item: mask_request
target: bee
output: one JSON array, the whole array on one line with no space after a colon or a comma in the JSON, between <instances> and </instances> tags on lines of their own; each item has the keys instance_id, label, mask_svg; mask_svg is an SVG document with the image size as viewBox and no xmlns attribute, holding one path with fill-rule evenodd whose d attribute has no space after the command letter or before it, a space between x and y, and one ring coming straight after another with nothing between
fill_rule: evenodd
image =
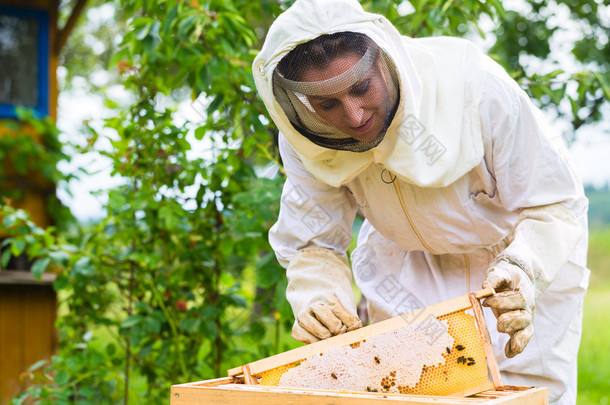
<instances>
[{"instance_id":1,"label":"bee","mask_svg":"<svg viewBox=\"0 0 610 405\"><path fill-rule=\"evenodd\" d=\"M370 386L367 386L366 389L367 392L371 392L371 390Z\"/></svg>"},{"instance_id":2,"label":"bee","mask_svg":"<svg viewBox=\"0 0 610 405\"><path fill-rule=\"evenodd\" d=\"M378 357L376 356L375 355L374 359L377 364L380 364L380 361Z\"/></svg>"},{"instance_id":3,"label":"bee","mask_svg":"<svg viewBox=\"0 0 610 405\"><path fill-rule=\"evenodd\" d=\"M472 357L468 357L467 359L469 362L473 362L476 360Z\"/></svg>"},{"instance_id":4,"label":"bee","mask_svg":"<svg viewBox=\"0 0 610 405\"><path fill-rule=\"evenodd\" d=\"M451 353L451 349L448 347L446 347L446 350L449 355Z\"/></svg>"},{"instance_id":5,"label":"bee","mask_svg":"<svg viewBox=\"0 0 610 405\"><path fill-rule=\"evenodd\" d=\"M331 377L335 379L339 379L338 378L335 373L331 373Z\"/></svg>"},{"instance_id":6,"label":"bee","mask_svg":"<svg viewBox=\"0 0 610 405\"><path fill-rule=\"evenodd\" d=\"M384 385L383 388L387 390L388 389L390 388L390 385Z\"/></svg>"},{"instance_id":7,"label":"bee","mask_svg":"<svg viewBox=\"0 0 610 405\"><path fill-rule=\"evenodd\" d=\"M470 366L477 364L473 361L472 362L468 362L467 365Z\"/></svg>"},{"instance_id":8,"label":"bee","mask_svg":"<svg viewBox=\"0 0 610 405\"><path fill-rule=\"evenodd\" d=\"M463 356L461 356L457 358L457 363L459 364L464 363L464 365L467 361L465 357Z\"/></svg>"},{"instance_id":9,"label":"bee","mask_svg":"<svg viewBox=\"0 0 610 405\"><path fill-rule=\"evenodd\" d=\"M464 346L460 344L458 344L457 346L456 344L456 349L459 351L461 351L465 349L465 346Z\"/></svg>"}]
</instances>

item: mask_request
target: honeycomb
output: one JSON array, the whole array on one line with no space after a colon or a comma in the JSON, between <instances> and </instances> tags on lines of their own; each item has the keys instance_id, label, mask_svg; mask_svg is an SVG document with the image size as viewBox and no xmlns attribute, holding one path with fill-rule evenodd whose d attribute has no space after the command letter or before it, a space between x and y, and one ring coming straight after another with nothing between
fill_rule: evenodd
<instances>
[{"instance_id":1,"label":"honeycomb","mask_svg":"<svg viewBox=\"0 0 610 405\"><path fill-rule=\"evenodd\" d=\"M488 377L485 353L475 321L473 316L463 310L440 316L436 318L446 326L446 338L438 339L435 347L423 350L437 352L432 354L414 350L404 340L403 351L392 335L393 331L351 344L347 346L319 354L320 358L312 357L278 367L261 373L259 384L270 386L286 386L285 381L280 384L283 375L296 367L307 365L312 372L314 378L318 378L316 387L311 387L311 382L304 378L303 385L288 385L294 387L409 394L430 395L450 395L488 383ZM365 358L366 369L361 368L360 364L352 363L350 369L345 369L345 353L350 350L363 350L358 359ZM390 350L386 347L384 341L391 344ZM417 324L407 327L418 329ZM413 367L417 368L413 374ZM333 357L333 351L337 351Z\"/></svg>"}]
</instances>

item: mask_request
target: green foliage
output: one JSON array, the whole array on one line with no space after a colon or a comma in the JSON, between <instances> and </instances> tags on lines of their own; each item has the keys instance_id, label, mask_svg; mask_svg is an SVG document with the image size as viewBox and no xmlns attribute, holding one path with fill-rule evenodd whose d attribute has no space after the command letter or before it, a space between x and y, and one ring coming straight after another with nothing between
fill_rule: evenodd
<instances>
[{"instance_id":1,"label":"green foliage","mask_svg":"<svg viewBox=\"0 0 610 405\"><path fill-rule=\"evenodd\" d=\"M575 137L574 131L587 124L598 122L602 119L602 108L610 103L610 30L602 15L602 3L594 0L579 1L569 0L558 0L546 2L535 0L525 0L521 5L529 12L507 11L499 20L493 32L496 40L489 52L509 70L531 97L537 100L541 107L550 109L571 122L573 131L564 134L568 141L573 141ZM549 44L553 41L566 41L558 37L566 38L571 29L571 36L578 35L571 49L575 68L565 70L565 61L560 62L554 59ZM532 64L536 66L542 66L543 71L532 72L527 66L533 59L546 62ZM567 16L564 20L556 18L557 14Z\"/></svg>"},{"instance_id":2,"label":"green foliage","mask_svg":"<svg viewBox=\"0 0 610 405\"><path fill-rule=\"evenodd\" d=\"M65 75L58 83L62 90L72 90L74 83L90 92L103 93L110 86L121 82L117 71L107 70L108 62L116 49L122 33L126 31L126 18L121 8L115 6L115 2L104 0L88 0L85 5L85 9L79 19L83 23L86 19L86 24L77 24L71 33L66 43L61 50L59 64L67 68L63 71ZM67 21L77 2L76 0L61 0L59 10L59 26L63 26ZM90 80L94 73L98 73L104 71L103 80L96 81ZM75 83L74 78L83 79ZM86 18L90 16L94 18Z\"/></svg>"},{"instance_id":3,"label":"green foliage","mask_svg":"<svg viewBox=\"0 0 610 405\"><path fill-rule=\"evenodd\" d=\"M33 111L25 108L17 108L18 120L3 120L2 124L8 132L0 136L0 198L7 198L13 200L17 203L23 203L30 193L37 193L45 197L46 213L56 224L64 229L74 220L67 208L63 206L56 196L55 191L58 185L65 184L74 177L63 173L57 168L58 163L69 160L69 156L64 152L62 144L59 139L59 131L50 117L42 118L36 117Z\"/></svg>"},{"instance_id":4,"label":"green foliage","mask_svg":"<svg viewBox=\"0 0 610 405\"><path fill-rule=\"evenodd\" d=\"M66 312L58 321L61 345L58 354L50 362L33 369L29 377L32 385L19 399L33 398L44 404L65 402L104 403L133 400L133 385L137 380L147 403L165 403L170 384L220 376L226 369L285 349L278 338L267 344L258 342L262 336L284 334L294 321L284 295L286 284L283 269L277 264L267 241L267 231L278 213L282 178L258 178L256 169L276 163L273 130L262 123L263 103L256 97L250 67L257 35L242 15L260 15L270 4L241 1L207 3L199 8L186 2L152 2L126 0L119 5L126 14L133 16L114 60L126 89L133 93L133 103L106 120L103 133L90 126L88 143L111 161L113 175L123 179L123 184L108 191L107 218L83 231L77 249L69 256L66 270L58 275L55 284ZM200 124L176 125L171 108L160 107L174 90L187 87L194 96L202 92L205 105ZM192 136L208 146L205 157L191 154ZM247 281L246 274L259 281L257 286Z\"/></svg>"},{"instance_id":5,"label":"green foliage","mask_svg":"<svg viewBox=\"0 0 610 405\"><path fill-rule=\"evenodd\" d=\"M423 0L410 1L415 12L407 14L401 11L402 2L393 0L370 0L362 3L367 10L384 15L404 34L414 37L422 37L443 35L462 36L474 28L482 34L479 24L482 16L487 16L491 18L504 15L504 10L501 2L496 0L488 1L467 1Z\"/></svg>"},{"instance_id":6,"label":"green foliage","mask_svg":"<svg viewBox=\"0 0 610 405\"><path fill-rule=\"evenodd\" d=\"M32 263L31 271L36 278L40 280L42 273L46 270L58 270L57 266L49 266L52 260L57 263L61 262L67 257L67 253L63 250L72 248L67 244L60 247L56 239L56 229L52 227L42 229L33 223L26 212L12 207L8 199L4 199L0 207L0 217L2 221L1 226L3 239L1 245L2 249L2 253L0 261L0 270L5 269L11 257L19 257L25 254ZM53 267L53 269L48 269L48 267Z\"/></svg>"}]
</instances>

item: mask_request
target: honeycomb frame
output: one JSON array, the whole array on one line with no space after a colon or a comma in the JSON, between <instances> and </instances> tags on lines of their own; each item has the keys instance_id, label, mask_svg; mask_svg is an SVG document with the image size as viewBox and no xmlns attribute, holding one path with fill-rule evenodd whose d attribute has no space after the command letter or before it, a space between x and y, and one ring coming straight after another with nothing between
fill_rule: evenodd
<instances>
[{"instance_id":1,"label":"honeycomb frame","mask_svg":"<svg viewBox=\"0 0 610 405\"><path fill-rule=\"evenodd\" d=\"M351 349L358 350L359 346L369 338L386 334L433 317L447 325L447 331L455 343L443 353L444 363L423 366L418 383L411 385L398 385L397 370L390 372L378 381L373 381L366 387L366 391L390 394L410 394L444 396L467 396L503 385L493 353L479 300L493 294L493 289L485 289L375 324L341 335L260 360L228 371L229 377L243 375L246 383L263 385L272 387L279 386L281 376L291 369L305 363L314 356L323 356L335 349L349 346ZM370 353L371 367L379 363L385 354ZM340 378L341 374L332 372L332 365L329 374L334 379ZM488 380L490 374L493 381ZM350 390L338 389L345 392Z\"/></svg>"}]
</instances>

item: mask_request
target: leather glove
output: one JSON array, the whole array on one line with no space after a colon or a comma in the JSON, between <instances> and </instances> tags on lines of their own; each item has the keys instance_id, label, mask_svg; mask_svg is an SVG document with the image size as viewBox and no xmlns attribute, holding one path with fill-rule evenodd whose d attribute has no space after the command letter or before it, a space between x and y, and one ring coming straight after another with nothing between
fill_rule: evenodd
<instances>
[{"instance_id":1,"label":"leather glove","mask_svg":"<svg viewBox=\"0 0 610 405\"><path fill-rule=\"evenodd\" d=\"M491 308L497 319L497 331L504 333L508 333L510 338L505 347L505 354L507 358L511 358L522 352L531 339L534 330L533 323L533 311L535 307L535 290L533 282L521 268L502 259L488 270L486 278L483 283L483 288L493 288L496 293L484 301L483 305Z\"/></svg>"},{"instance_id":2,"label":"leather glove","mask_svg":"<svg viewBox=\"0 0 610 405\"><path fill-rule=\"evenodd\" d=\"M287 290L287 298L291 305L296 318L291 336L304 343L311 343L362 327L362 323L356 315L356 307L351 286L351 272L345 259L328 249L316 247L310 247L298 251L291 260L287 268L288 285Z\"/></svg>"},{"instance_id":3,"label":"leather glove","mask_svg":"<svg viewBox=\"0 0 610 405\"><path fill-rule=\"evenodd\" d=\"M295 326L293 327L292 336L298 340L307 343L311 343L350 331L357 329L362 327L362 323L358 317L351 314L339 301L335 296L331 296L326 303L317 303L300 313L297 317Z\"/></svg>"}]
</instances>

